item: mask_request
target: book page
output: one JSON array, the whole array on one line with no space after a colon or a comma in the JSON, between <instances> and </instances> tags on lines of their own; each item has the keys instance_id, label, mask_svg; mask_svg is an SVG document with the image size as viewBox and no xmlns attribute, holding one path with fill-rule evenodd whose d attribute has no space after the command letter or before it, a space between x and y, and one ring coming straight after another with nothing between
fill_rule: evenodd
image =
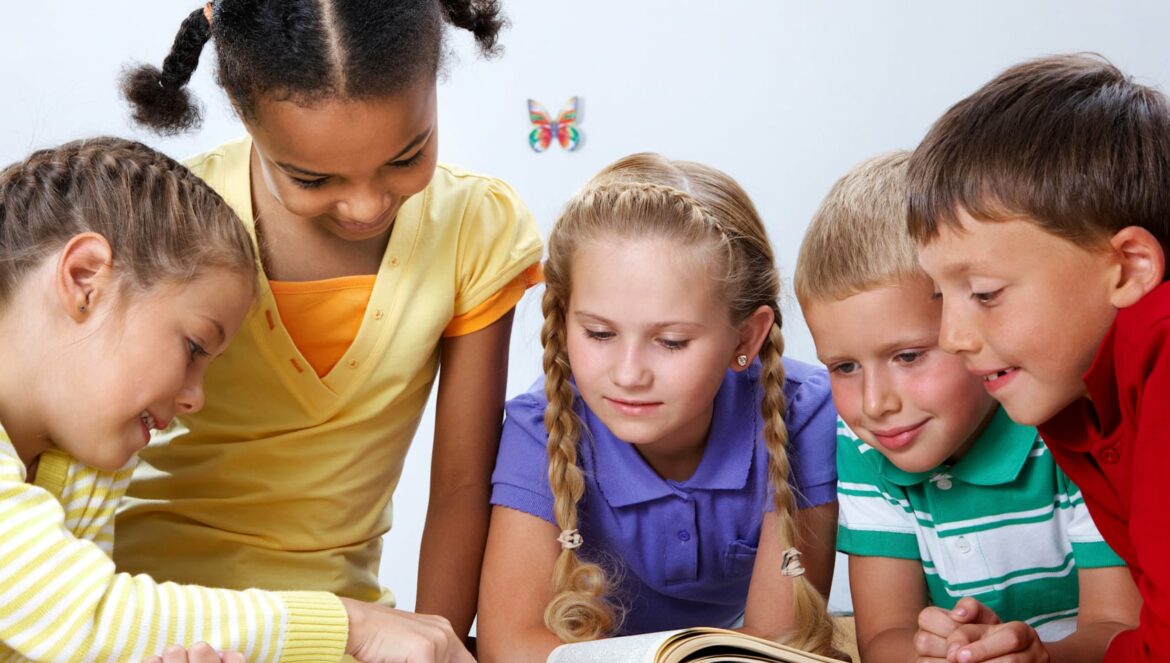
<instances>
[{"instance_id":1,"label":"book page","mask_svg":"<svg viewBox=\"0 0 1170 663\"><path fill-rule=\"evenodd\" d=\"M603 639L562 645L553 650L546 663L595 663L603 661L607 663L653 663L655 656L662 644L680 631L669 631Z\"/></svg>"}]
</instances>

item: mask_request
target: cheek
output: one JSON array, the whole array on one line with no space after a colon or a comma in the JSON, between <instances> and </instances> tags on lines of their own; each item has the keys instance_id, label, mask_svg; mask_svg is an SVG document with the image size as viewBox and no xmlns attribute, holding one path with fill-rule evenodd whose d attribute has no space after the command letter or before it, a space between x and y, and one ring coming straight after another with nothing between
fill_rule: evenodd
<instances>
[{"instance_id":1,"label":"cheek","mask_svg":"<svg viewBox=\"0 0 1170 663\"><path fill-rule=\"evenodd\" d=\"M830 373L830 383L833 402L841 418L847 423L853 423L857 421L861 412L861 393L859 380L847 380Z\"/></svg>"},{"instance_id":2,"label":"cheek","mask_svg":"<svg viewBox=\"0 0 1170 663\"><path fill-rule=\"evenodd\" d=\"M937 414L943 414L964 420L970 416L978 420L993 401L984 388L980 379L967 371L958 357L951 355L944 355L936 358L930 369L904 382L903 388L919 407Z\"/></svg>"}]
</instances>

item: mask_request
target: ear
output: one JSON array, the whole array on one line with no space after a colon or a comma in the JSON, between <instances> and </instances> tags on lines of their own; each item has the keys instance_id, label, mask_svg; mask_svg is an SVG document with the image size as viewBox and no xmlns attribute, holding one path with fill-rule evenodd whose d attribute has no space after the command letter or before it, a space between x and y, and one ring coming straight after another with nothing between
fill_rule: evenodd
<instances>
[{"instance_id":1,"label":"ear","mask_svg":"<svg viewBox=\"0 0 1170 663\"><path fill-rule=\"evenodd\" d=\"M55 277L59 301L66 314L78 323L87 318L111 285L112 250L107 240L98 233L87 232L72 237L66 244L59 255Z\"/></svg>"},{"instance_id":2,"label":"ear","mask_svg":"<svg viewBox=\"0 0 1170 663\"><path fill-rule=\"evenodd\" d=\"M743 371L758 354L763 343L767 337L775 320L775 315L772 308L762 304L739 325L739 342L730 361L730 367L736 371ZM741 356L747 356L747 363L741 366L737 360Z\"/></svg>"},{"instance_id":3,"label":"ear","mask_svg":"<svg viewBox=\"0 0 1170 663\"><path fill-rule=\"evenodd\" d=\"M1124 308L1134 304L1161 284L1165 273L1165 255L1160 242L1147 229L1136 226L1129 226L1119 231L1110 238L1110 246L1119 269L1119 277L1112 290L1110 299L1113 306L1117 308Z\"/></svg>"}]
</instances>

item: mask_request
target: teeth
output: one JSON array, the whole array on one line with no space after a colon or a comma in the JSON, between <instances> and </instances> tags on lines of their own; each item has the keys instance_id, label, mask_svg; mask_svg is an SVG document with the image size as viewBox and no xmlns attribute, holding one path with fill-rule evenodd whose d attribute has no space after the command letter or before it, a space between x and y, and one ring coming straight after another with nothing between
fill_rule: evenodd
<instances>
[{"instance_id":1,"label":"teeth","mask_svg":"<svg viewBox=\"0 0 1170 663\"><path fill-rule=\"evenodd\" d=\"M156 423L154 419L148 411L144 411L140 414L140 418L144 423L148 429L152 430L156 428Z\"/></svg>"},{"instance_id":2,"label":"teeth","mask_svg":"<svg viewBox=\"0 0 1170 663\"><path fill-rule=\"evenodd\" d=\"M984 381L989 382L1000 378L1008 374L1013 369L1009 368L992 374L985 375L983 378Z\"/></svg>"}]
</instances>

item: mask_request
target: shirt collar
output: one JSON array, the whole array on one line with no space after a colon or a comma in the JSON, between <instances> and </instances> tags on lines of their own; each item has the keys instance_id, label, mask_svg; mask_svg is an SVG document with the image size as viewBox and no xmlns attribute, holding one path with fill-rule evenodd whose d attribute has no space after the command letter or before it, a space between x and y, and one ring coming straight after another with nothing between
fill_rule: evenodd
<instances>
[{"instance_id":1,"label":"shirt collar","mask_svg":"<svg viewBox=\"0 0 1170 663\"><path fill-rule=\"evenodd\" d=\"M703 456L694 474L684 482L675 482L660 477L637 452L634 446L615 437L595 414L584 407L583 400L578 399L578 410L591 438L592 467L599 488L610 506L621 507L642 503L690 490L737 490L746 486L760 430L759 396L757 391L759 368L757 363L741 373L728 371L715 398L711 426Z\"/></svg>"},{"instance_id":2,"label":"shirt collar","mask_svg":"<svg viewBox=\"0 0 1170 663\"><path fill-rule=\"evenodd\" d=\"M1037 433L1035 428L1017 424L1010 419L1002 407L998 407L991 420L960 461L951 467L943 466L925 472L911 473L900 469L883 456L880 459L882 476L897 485L908 486L920 483L942 472L968 484L991 486L1009 483L1017 478L1035 445Z\"/></svg>"}]
</instances>

